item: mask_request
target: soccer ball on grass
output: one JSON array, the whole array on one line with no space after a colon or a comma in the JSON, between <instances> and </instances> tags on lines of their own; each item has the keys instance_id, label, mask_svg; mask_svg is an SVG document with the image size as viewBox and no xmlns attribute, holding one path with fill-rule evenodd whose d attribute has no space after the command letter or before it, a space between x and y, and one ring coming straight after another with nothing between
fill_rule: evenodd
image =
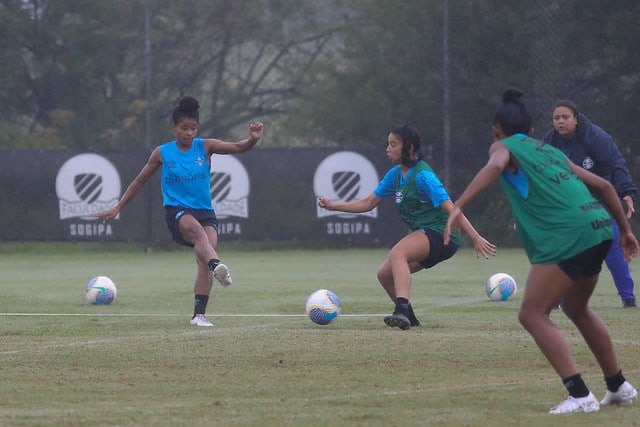
<instances>
[{"instance_id":1,"label":"soccer ball on grass","mask_svg":"<svg viewBox=\"0 0 640 427\"><path fill-rule=\"evenodd\" d=\"M517 286L515 280L509 275L505 273L496 273L489 278L486 283L486 294L491 301L506 301L512 298L517 292Z\"/></svg>"},{"instance_id":2,"label":"soccer ball on grass","mask_svg":"<svg viewBox=\"0 0 640 427\"><path fill-rule=\"evenodd\" d=\"M103 276L98 276L91 279L88 283L85 290L85 294L87 301L94 305L106 305L113 302L117 295L117 289L115 284L109 277Z\"/></svg>"},{"instance_id":3,"label":"soccer ball on grass","mask_svg":"<svg viewBox=\"0 0 640 427\"><path fill-rule=\"evenodd\" d=\"M306 315L315 323L321 325L327 325L336 319L340 313L341 309L341 302L337 295L332 291L324 289L320 289L311 294L307 299L306 308Z\"/></svg>"}]
</instances>

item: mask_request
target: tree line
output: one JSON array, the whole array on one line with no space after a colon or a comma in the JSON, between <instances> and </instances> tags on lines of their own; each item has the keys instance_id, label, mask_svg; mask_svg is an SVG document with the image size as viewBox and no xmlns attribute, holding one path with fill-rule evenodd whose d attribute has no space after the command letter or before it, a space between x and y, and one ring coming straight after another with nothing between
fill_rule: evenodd
<instances>
[{"instance_id":1,"label":"tree line","mask_svg":"<svg viewBox=\"0 0 640 427\"><path fill-rule=\"evenodd\" d=\"M635 99L640 87L640 57L635 53L640 41L640 3L635 0L604 2L600 0L482 0L149 0L3 0L0 4L0 44L2 51L0 90L0 149L66 149L103 151L155 146L171 137L169 114L181 95L193 95L202 103L200 135L232 139L245 134L248 122L262 119L266 124L265 146L379 146L382 155L388 130L399 122L412 121L421 130L430 163L445 176L454 194L484 161L491 138L490 122L503 90L512 85L523 91L534 115L535 135L541 138L551 125L551 108L558 98L572 99L591 120L611 133L625 155L637 183L640 172L640 147L635 141L640 105Z\"/></svg>"}]
</instances>

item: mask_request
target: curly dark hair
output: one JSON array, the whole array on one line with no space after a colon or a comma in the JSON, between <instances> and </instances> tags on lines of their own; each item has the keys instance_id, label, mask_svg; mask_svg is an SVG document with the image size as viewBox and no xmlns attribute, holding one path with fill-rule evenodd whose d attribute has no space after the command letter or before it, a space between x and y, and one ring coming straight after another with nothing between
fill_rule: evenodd
<instances>
[{"instance_id":1,"label":"curly dark hair","mask_svg":"<svg viewBox=\"0 0 640 427\"><path fill-rule=\"evenodd\" d=\"M200 106L198 101L194 98L189 96L184 96L179 102L177 106L174 110L172 114L172 120L174 125L178 123L185 118L192 119L199 121L199 110Z\"/></svg>"}]
</instances>

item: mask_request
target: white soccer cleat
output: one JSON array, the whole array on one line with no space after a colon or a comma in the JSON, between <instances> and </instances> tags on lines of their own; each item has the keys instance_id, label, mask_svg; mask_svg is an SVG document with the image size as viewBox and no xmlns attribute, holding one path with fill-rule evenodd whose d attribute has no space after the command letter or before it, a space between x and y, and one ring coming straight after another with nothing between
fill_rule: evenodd
<instances>
[{"instance_id":1,"label":"white soccer cleat","mask_svg":"<svg viewBox=\"0 0 640 427\"><path fill-rule=\"evenodd\" d=\"M587 397L577 398L571 396L554 407L550 409L549 414L558 414L580 412L594 412L599 411L599 402L591 391Z\"/></svg>"},{"instance_id":2,"label":"white soccer cleat","mask_svg":"<svg viewBox=\"0 0 640 427\"><path fill-rule=\"evenodd\" d=\"M607 390L604 397L600 402L601 405L605 405L618 404L627 405L632 403L637 397L637 392L635 388L629 383L626 380L618 389L616 392L611 392Z\"/></svg>"},{"instance_id":3,"label":"white soccer cleat","mask_svg":"<svg viewBox=\"0 0 640 427\"><path fill-rule=\"evenodd\" d=\"M190 320L190 324L193 325L199 326L210 327L214 326L205 316L204 314L197 314Z\"/></svg>"},{"instance_id":4,"label":"white soccer cleat","mask_svg":"<svg viewBox=\"0 0 640 427\"><path fill-rule=\"evenodd\" d=\"M229 287L232 283L232 279L228 268L225 264L219 263L216 267L213 272L214 278L224 287Z\"/></svg>"}]
</instances>

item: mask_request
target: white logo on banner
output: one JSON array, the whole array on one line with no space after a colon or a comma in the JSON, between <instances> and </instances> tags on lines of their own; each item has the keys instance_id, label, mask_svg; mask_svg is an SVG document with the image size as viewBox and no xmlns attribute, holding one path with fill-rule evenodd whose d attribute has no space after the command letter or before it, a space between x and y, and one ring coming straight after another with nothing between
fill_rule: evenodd
<instances>
[{"instance_id":1,"label":"white logo on banner","mask_svg":"<svg viewBox=\"0 0 640 427\"><path fill-rule=\"evenodd\" d=\"M211 196L214 209L218 218L223 219L227 217L233 217L248 218L248 202L250 182L248 174L245 168L240 161L230 155L224 155L220 156L212 156L211 161Z\"/></svg>"},{"instance_id":2,"label":"white logo on banner","mask_svg":"<svg viewBox=\"0 0 640 427\"><path fill-rule=\"evenodd\" d=\"M102 211L113 208L117 203L120 195L121 185L119 174L113 164L103 157L96 154L87 153L74 156L65 162L58 172L56 179L56 191L59 202L59 215L61 220L77 217L86 220L98 220L90 215L91 212Z\"/></svg>"},{"instance_id":3,"label":"white logo on banner","mask_svg":"<svg viewBox=\"0 0 640 427\"><path fill-rule=\"evenodd\" d=\"M346 202L366 197L377 187L379 180L376 170L370 161L358 153L347 151L342 151L330 155L323 160L315 171L314 180L314 191L317 197L325 196L333 201ZM330 211L317 207L317 218L336 216L343 218L353 218L357 216L365 216L377 218L377 207L368 212L358 214Z\"/></svg>"}]
</instances>

